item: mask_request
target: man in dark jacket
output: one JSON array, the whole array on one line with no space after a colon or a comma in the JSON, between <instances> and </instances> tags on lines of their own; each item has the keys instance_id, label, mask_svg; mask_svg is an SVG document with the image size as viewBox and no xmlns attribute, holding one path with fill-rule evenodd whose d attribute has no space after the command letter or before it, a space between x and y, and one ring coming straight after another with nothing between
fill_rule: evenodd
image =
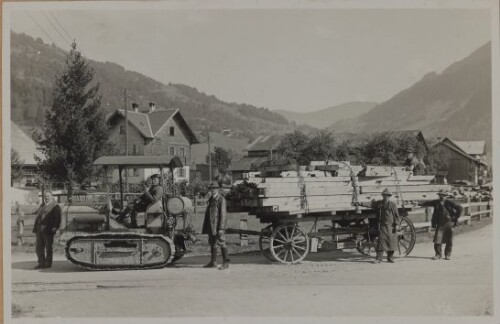
<instances>
[{"instance_id":1,"label":"man in dark jacket","mask_svg":"<svg viewBox=\"0 0 500 324\"><path fill-rule=\"evenodd\" d=\"M219 192L219 184L215 181L210 184L209 188L211 195L208 202L204 220L202 234L208 234L208 239L211 250L211 261L203 267L210 268L217 266L217 250L216 245L220 246L223 259L223 263L219 270L227 269L229 265L228 253L227 250L225 237L226 209L226 200Z\"/></svg>"},{"instance_id":2,"label":"man in dark jacket","mask_svg":"<svg viewBox=\"0 0 500 324\"><path fill-rule=\"evenodd\" d=\"M38 210L33 230L36 235L36 252L38 260L38 264L34 269L49 268L52 266L53 252L53 239L61 223L61 209L55 201L51 192L47 191L44 194L44 201Z\"/></svg>"},{"instance_id":3,"label":"man in dark jacket","mask_svg":"<svg viewBox=\"0 0 500 324\"><path fill-rule=\"evenodd\" d=\"M394 252L398 247L398 233L400 222L400 218L397 206L390 198L393 195L387 187L382 193L383 199L378 201L373 200L372 202L363 202L359 204L366 207L377 209L379 216L379 232L378 241L376 249L376 258L374 263L378 263L382 262L384 250L387 254L387 261L390 263L394 263Z\"/></svg>"},{"instance_id":4,"label":"man in dark jacket","mask_svg":"<svg viewBox=\"0 0 500 324\"><path fill-rule=\"evenodd\" d=\"M421 206L433 207L434 209L431 221L432 228L435 228L434 245L435 255L432 260L438 260L442 258L442 244L446 244L445 251L445 260L450 260L452 251L453 239L453 226L457 224L458 218L461 216L463 208L458 204L446 199L448 193L442 188L438 193L440 199L422 203Z\"/></svg>"}]
</instances>

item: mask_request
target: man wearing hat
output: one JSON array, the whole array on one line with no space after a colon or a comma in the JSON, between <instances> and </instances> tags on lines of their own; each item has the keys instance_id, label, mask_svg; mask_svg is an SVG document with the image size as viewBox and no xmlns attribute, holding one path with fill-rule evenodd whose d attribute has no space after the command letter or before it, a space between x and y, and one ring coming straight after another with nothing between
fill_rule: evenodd
<instances>
[{"instance_id":1,"label":"man wearing hat","mask_svg":"<svg viewBox=\"0 0 500 324\"><path fill-rule=\"evenodd\" d=\"M407 157L405 162L406 168L409 171L413 171L414 175L423 175L425 171L425 164L419 159L415 156L415 152L412 148L408 148L404 151L407 153Z\"/></svg>"},{"instance_id":2,"label":"man wearing hat","mask_svg":"<svg viewBox=\"0 0 500 324\"><path fill-rule=\"evenodd\" d=\"M446 244L445 251L445 260L450 260L452 251L453 241L453 226L457 224L458 218L461 216L463 209L460 205L446 199L448 195L445 189L441 189L438 193L439 199L422 203L420 205L434 208L431 223L432 228L435 228L434 243L435 256L433 258L434 260L438 260L442 258L442 244Z\"/></svg>"},{"instance_id":3,"label":"man wearing hat","mask_svg":"<svg viewBox=\"0 0 500 324\"><path fill-rule=\"evenodd\" d=\"M390 198L392 194L390 190L387 188L383 190L382 195L383 199L378 201L366 202L359 203L360 205L371 208L377 209L379 213L379 230L378 241L376 249L376 258L374 263L378 263L382 262L384 250L387 254L387 261L390 263L394 263L394 252L398 247L398 229L399 231L400 218L397 206Z\"/></svg>"},{"instance_id":4,"label":"man wearing hat","mask_svg":"<svg viewBox=\"0 0 500 324\"><path fill-rule=\"evenodd\" d=\"M202 234L208 234L208 239L211 251L211 261L203 267L210 268L217 266L217 249L216 245L220 246L223 260L222 266L219 268L220 270L227 269L229 265L228 255L225 238L226 208L226 200L219 192L219 183L213 180L209 186L211 196L208 201L207 207L204 220Z\"/></svg>"},{"instance_id":5,"label":"man wearing hat","mask_svg":"<svg viewBox=\"0 0 500 324\"><path fill-rule=\"evenodd\" d=\"M144 192L138 199L134 200L133 204L127 206L119 215L116 219L117 221L121 221L130 214L131 221L129 226L133 228L137 227L137 222L136 217L138 212L144 212L150 204L154 203L162 199L163 195L163 187L159 184L160 176L159 174L153 174L150 178L151 183L151 187L149 188L144 184Z\"/></svg>"}]
</instances>

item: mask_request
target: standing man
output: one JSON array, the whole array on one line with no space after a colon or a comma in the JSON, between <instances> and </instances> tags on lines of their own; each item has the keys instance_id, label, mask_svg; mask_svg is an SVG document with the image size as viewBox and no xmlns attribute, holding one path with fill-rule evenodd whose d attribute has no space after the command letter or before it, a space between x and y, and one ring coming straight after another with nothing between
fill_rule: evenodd
<instances>
[{"instance_id":1,"label":"standing man","mask_svg":"<svg viewBox=\"0 0 500 324\"><path fill-rule=\"evenodd\" d=\"M432 228L435 228L434 245L435 255L432 260L438 260L442 258L442 244L446 244L445 251L445 260L450 260L452 251L453 241L453 226L457 224L458 219L461 215L463 210L462 206L446 199L449 194L442 188L438 193L439 199L422 203L421 206L429 206L434 208L431 223Z\"/></svg>"},{"instance_id":2,"label":"standing man","mask_svg":"<svg viewBox=\"0 0 500 324\"><path fill-rule=\"evenodd\" d=\"M38 260L38 264L34 269L47 268L51 268L53 256L53 239L61 223L61 209L55 201L51 192L47 190L44 195L44 201L38 210L33 230L36 235L36 252Z\"/></svg>"},{"instance_id":3,"label":"standing man","mask_svg":"<svg viewBox=\"0 0 500 324\"><path fill-rule=\"evenodd\" d=\"M394 263L394 252L398 246L398 235L400 220L400 218L397 206L390 198L392 194L390 190L387 188L383 190L382 195L383 199L378 201L373 200L372 202L362 202L360 205L371 208L377 209L379 213L379 230L378 241L376 249L376 258L373 263L382 263L384 250L387 254L387 261L390 263Z\"/></svg>"},{"instance_id":4,"label":"standing man","mask_svg":"<svg viewBox=\"0 0 500 324\"><path fill-rule=\"evenodd\" d=\"M204 220L202 234L208 234L208 239L211 250L211 261L203 267L208 268L217 267L217 250L216 245L220 246L223 259L222 265L218 270L223 270L228 268L229 264L228 254L227 250L225 237L226 209L226 200L219 192L219 186L218 182L214 181L210 184L209 189L211 195L208 202Z\"/></svg>"},{"instance_id":5,"label":"standing man","mask_svg":"<svg viewBox=\"0 0 500 324\"><path fill-rule=\"evenodd\" d=\"M131 228L137 228L137 213L146 211L147 207L151 204L155 203L163 198L163 187L159 184L160 180L160 174L154 174L150 177L151 183L151 187L149 188L144 184L144 192L139 198L135 200L133 204L126 207L119 215L116 219L117 221L122 222L129 214L131 219L130 224Z\"/></svg>"}]
</instances>

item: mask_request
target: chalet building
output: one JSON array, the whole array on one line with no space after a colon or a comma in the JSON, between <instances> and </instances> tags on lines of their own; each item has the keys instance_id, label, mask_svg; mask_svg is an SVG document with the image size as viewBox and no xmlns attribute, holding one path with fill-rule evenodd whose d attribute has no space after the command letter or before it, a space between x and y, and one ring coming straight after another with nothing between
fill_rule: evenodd
<instances>
[{"instance_id":1,"label":"chalet building","mask_svg":"<svg viewBox=\"0 0 500 324\"><path fill-rule=\"evenodd\" d=\"M198 139L185 120L178 109L166 109L156 108L155 103L150 103L147 111L139 111L138 105L134 103L132 106L133 111L127 111L128 125L128 148L126 142L125 110L120 109L116 110L107 117L107 121L111 128L110 139L115 142L118 149L117 155L135 155L148 156L159 155L166 156L170 159L176 156L180 158L184 165L184 168L178 168L174 170L174 178L178 181L185 180L189 181L190 177L191 153L191 145L199 143ZM125 175L130 183L137 183L158 172L156 169L129 169L127 174ZM116 170L113 176L113 181L118 180L118 173Z\"/></svg>"},{"instance_id":2,"label":"chalet building","mask_svg":"<svg viewBox=\"0 0 500 324\"><path fill-rule=\"evenodd\" d=\"M447 137L445 137L432 146L431 150L443 159L448 165L447 175L446 177L449 184L459 180L464 180L469 181L475 184L482 184L485 180L486 182L488 166L485 161L486 157L485 141L455 141Z\"/></svg>"},{"instance_id":3,"label":"chalet building","mask_svg":"<svg viewBox=\"0 0 500 324\"><path fill-rule=\"evenodd\" d=\"M22 165L22 173L19 179L16 179L11 185L14 187L18 187L22 188L27 187L33 187L38 186L37 177L36 178L37 166L35 156L43 158L43 154L36 144L15 122L11 122L11 148L15 150L19 155Z\"/></svg>"},{"instance_id":4,"label":"chalet building","mask_svg":"<svg viewBox=\"0 0 500 324\"><path fill-rule=\"evenodd\" d=\"M228 170L231 172L233 182L234 181L243 179L243 174L248 172L253 171L263 163L267 161L276 159L278 157L277 148L283 136L275 134L276 135L262 136L258 137L257 139L246 147L247 154L241 159L231 164Z\"/></svg>"}]
</instances>

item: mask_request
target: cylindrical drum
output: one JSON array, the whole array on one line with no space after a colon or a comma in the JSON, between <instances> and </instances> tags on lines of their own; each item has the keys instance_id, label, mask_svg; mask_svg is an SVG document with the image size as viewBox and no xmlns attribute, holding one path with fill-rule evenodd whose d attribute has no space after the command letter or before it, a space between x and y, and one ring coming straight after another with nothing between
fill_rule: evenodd
<instances>
[{"instance_id":1,"label":"cylindrical drum","mask_svg":"<svg viewBox=\"0 0 500 324\"><path fill-rule=\"evenodd\" d=\"M192 202L189 198L177 196L178 197L169 197L166 206L168 213L172 215L178 215L190 210L193 206Z\"/></svg>"}]
</instances>

